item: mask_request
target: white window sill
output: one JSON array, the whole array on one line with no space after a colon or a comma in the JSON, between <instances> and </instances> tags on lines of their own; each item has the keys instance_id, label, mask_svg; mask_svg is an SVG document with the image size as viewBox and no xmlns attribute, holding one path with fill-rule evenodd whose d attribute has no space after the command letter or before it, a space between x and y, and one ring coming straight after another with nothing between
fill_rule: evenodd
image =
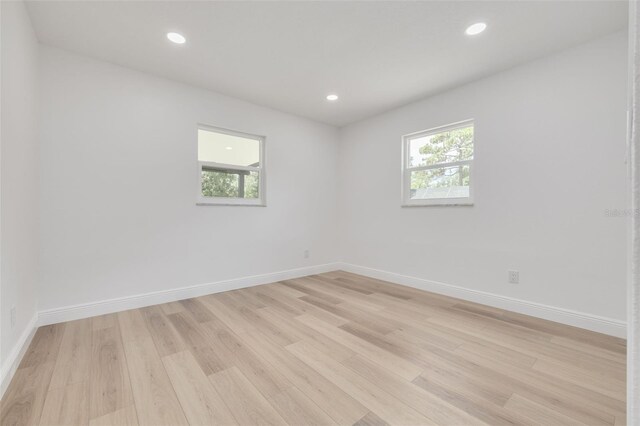
<instances>
[{"instance_id":1,"label":"white window sill","mask_svg":"<svg viewBox=\"0 0 640 426\"><path fill-rule=\"evenodd\" d=\"M266 202L259 200L254 200L226 198L221 198L216 200L200 199L196 202L196 206L235 206L258 207L266 207Z\"/></svg>"},{"instance_id":2,"label":"white window sill","mask_svg":"<svg viewBox=\"0 0 640 426\"><path fill-rule=\"evenodd\" d=\"M464 198L466 199L438 199L420 200L416 200L409 202L404 201L401 205L401 207L446 207L465 206L469 207L475 205L472 199Z\"/></svg>"}]
</instances>

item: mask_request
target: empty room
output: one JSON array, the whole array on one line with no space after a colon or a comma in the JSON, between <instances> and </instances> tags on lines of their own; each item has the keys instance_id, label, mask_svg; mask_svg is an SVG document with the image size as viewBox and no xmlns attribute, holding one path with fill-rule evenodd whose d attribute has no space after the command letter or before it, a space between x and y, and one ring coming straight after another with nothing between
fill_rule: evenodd
<instances>
[{"instance_id":1,"label":"empty room","mask_svg":"<svg viewBox=\"0 0 640 426\"><path fill-rule=\"evenodd\" d=\"M5 0L1 1L0 119L0 425L360 425L583 425L640 426L640 136L639 12L634 1L47 1Z\"/></svg>"}]
</instances>

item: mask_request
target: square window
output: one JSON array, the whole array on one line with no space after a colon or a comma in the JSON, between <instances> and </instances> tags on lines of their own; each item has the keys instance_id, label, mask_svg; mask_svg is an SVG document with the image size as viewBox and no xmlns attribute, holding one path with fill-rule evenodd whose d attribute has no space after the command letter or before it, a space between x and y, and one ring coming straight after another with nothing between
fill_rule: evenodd
<instances>
[{"instance_id":1,"label":"square window","mask_svg":"<svg viewBox=\"0 0 640 426\"><path fill-rule=\"evenodd\" d=\"M264 163L264 137L201 125L198 129L198 172L199 176L198 195L198 204L247 205L265 206Z\"/></svg>"},{"instance_id":2,"label":"square window","mask_svg":"<svg viewBox=\"0 0 640 426\"><path fill-rule=\"evenodd\" d=\"M472 205L472 172L474 153L474 122L469 120L450 125L403 136L403 182L402 187L403 197L402 204L408 206L441 205Z\"/></svg>"}]
</instances>

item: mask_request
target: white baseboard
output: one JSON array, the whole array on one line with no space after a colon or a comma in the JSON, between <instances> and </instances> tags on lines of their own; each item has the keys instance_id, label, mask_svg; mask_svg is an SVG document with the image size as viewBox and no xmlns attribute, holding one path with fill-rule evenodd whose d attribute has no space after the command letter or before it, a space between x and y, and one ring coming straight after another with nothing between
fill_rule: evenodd
<instances>
[{"instance_id":1,"label":"white baseboard","mask_svg":"<svg viewBox=\"0 0 640 426\"><path fill-rule=\"evenodd\" d=\"M626 322L621 320L613 319L543 304L513 298L439 282L404 275L347 263L340 263L340 269L348 272L428 291L507 310L606 334L626 339Z\"/></svg>"},{"instance_id":2,"label":"white baseboard","mask_svg":"<svg viewBox=\"0 0 640 426\"><path fill-rule=\"evenodd\" d=\"M37 329L37 324L38 314L35 313L25 328L19 339L14 346L5 362L4 362L0 368L0 399L2 398L21 361L29 346Z\"/></svg>"},{"instance_id":3,"label":"white baseboard","mask_svg":"<svg viewBox=\"0 0 640 426\"><path fill-rule=\"evenodd\" d=\"M38 326L58 323L127 310L175 301L221 292L243 288L311 275L332 271L338 269L338 263L331 263L245 277L166 290L75 305L52 309L38 312Z\"/></svg>"}]
</instances>

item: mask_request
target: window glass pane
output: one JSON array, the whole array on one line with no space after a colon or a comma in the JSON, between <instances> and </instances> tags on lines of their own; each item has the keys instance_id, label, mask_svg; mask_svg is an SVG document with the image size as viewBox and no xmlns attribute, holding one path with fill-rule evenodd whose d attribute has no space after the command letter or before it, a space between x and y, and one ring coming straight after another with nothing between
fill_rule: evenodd
<instances>
[{"instance_id":1,"label":"window glass pane","mask_svg":"<svg viewBox=\"0 0 640 426\"><path fill-rule=\"evenodd\" d=\"M259 173L254 171L249 172L245 171L228 170L209 168L204 168L201 172L202 176L202 195L205 197L245 198L259 198Z\"/></svg>"},{"instance_id":2,"label":"window glass pane","mask_svg":"<svg viewBox=\"0 0 640 426\"><path fill-rule=\"evenodd\" d=\"M244 198L251 198L255 199L259 198L259 173L251 171L248 175L245 176L244 181Z\"/></svg>"},{"instance_id":3,"label":"window glass pane","mask_svg":"<svg viewBox=\"0 0 640 426\"><path fill-rule=\"evenodd\" d=\"M417 137L409 140L409 167L414 167L469 160L473 159L473 143L474 129L472 124L470 126L451 130L427 136Z\"/></svg>"},{"instance_id":4,"label":"window glass pane","mask_svg":"<svg viewBox=\"0 0 640 426\"><path fill-rule=\"evenodd\" d=\"M456 166L416 171L410 172L410 199L459 198L469 197L469 189L470 169L469 165Z\"/></svg>"},{"instance_id":5,"label":"window glass pane","mask_svg":"<svg viewBox=\"0 0 640 426\"><path fill-rule=\"evenodd\" d=\"M198 129L198 160L205 162L212 162L232 165L245 166L259 166L260 156L260 144L259 140L250 138L226 134L208 130Z\"/></svg>"}]
</instances>

